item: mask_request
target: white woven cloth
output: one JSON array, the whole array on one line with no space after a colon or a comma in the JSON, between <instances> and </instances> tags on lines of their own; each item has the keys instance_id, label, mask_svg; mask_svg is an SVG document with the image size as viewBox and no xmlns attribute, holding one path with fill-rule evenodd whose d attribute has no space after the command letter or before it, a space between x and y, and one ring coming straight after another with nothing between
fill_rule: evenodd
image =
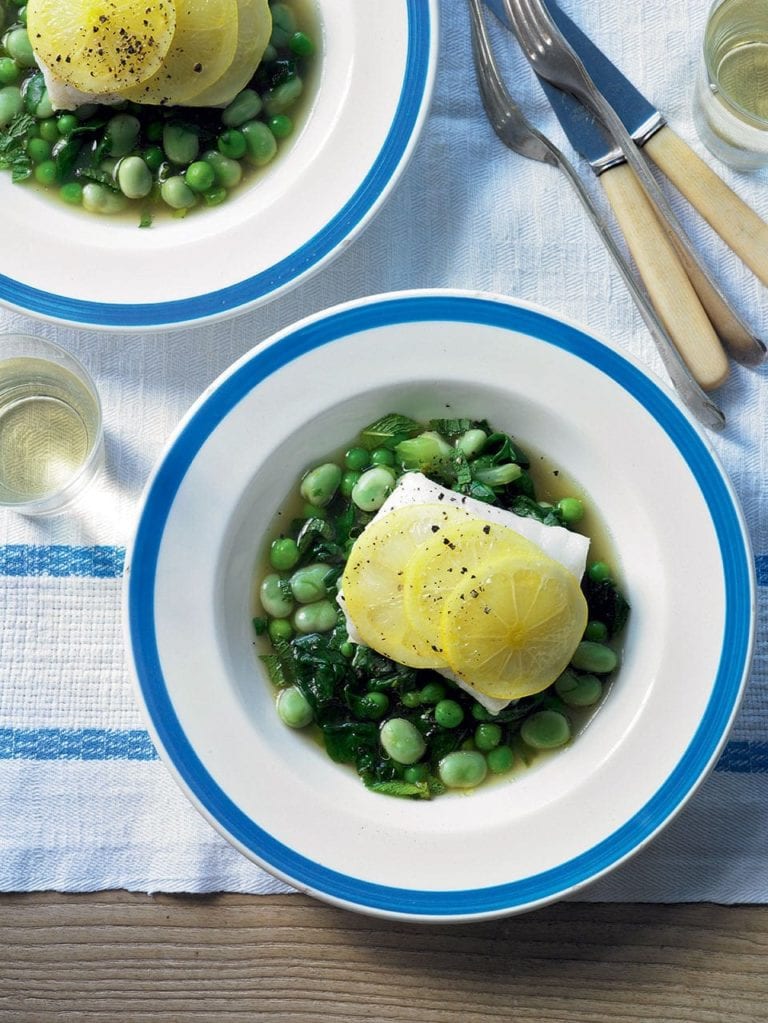
<instances>
[{"instance_id":1,"label":"white woven cloth","mask_svg":"<svg viewBox=\"0 0 768 1023\"><path fill-rule=\"evenodd\" d=\"M496 140L483 116L472 74L467 11L464 0L443 0L438 82L431 113L411 164L392 196L372 224L333 264L281 299L256 312L210 326L155 335L115 335L61 328L0 311L0 331L29 331L57 340L85 361L97 382L106 415L107 469L84 510L38 521L0 512L0 890L90 890L120 887L140 891L285 891L283 886L229 847L188 804L149 744L124 664L120 609L122 553L132 531L139 493L169 434L192 402L219 373L254 344L303 316L350 298L403 288L457 286L521 297L575 319L664 375L643 323L573 193L557 171L513 156ZM728 430L714 442L744 506L755 549L760 585L759 643L748 695L723 760L686 809L648 849L579 898L657 901L768 902L768 464L766 371L735 368L719 397L730 418ZM667 115L674 128L715 166L693 132L690 101L707 0L647 0L642 4L563 0L570 14ZM704 257L748 321L763 337L768 336L768 306L764 289L688 208L674 200ZM528 114L570 153L530 72L496 23L493 37L505 47L513 90ZM764 217L768 217L768 174L738 175L718 165L716 169Z\"/></svg>"}]
</instances>

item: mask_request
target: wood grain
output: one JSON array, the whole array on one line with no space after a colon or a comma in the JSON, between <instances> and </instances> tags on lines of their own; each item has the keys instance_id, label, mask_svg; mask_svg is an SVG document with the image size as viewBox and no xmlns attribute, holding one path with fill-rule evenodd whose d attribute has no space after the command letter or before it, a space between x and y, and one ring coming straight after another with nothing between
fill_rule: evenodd
<instances>
[{"instance_id":1,"label":"wood grain","mask_svg":"<svg viewBox=\"0 0 768 1023\"><path fill-rule=\"evenodd\" d=\"M763 907L671 906L563 904L523 916L474 925L416 925L357 916L300 896L147 896L119 892L79 895L36 894L0 896L3 963L0 972L0 1023L254 1023L403 1023L478 1023L571 1021L575 1023L672 1023L763 1023L768 1017L768 909Z\"/></svg>"}]
</instances>

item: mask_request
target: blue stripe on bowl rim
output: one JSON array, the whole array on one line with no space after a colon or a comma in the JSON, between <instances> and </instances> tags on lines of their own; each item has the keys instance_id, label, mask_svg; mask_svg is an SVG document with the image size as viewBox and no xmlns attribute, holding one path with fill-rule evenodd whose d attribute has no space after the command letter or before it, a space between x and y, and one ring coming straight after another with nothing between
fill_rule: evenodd
<instances>
[{"instance_id":1,"label":"blue stripe on bowl rim","mask_svg":"<svg viewBox=\"0 0 768 1023\"><path fill-rule=\"evenodd\" d=\"M749 541L728 484L705 441L680 408L642 369L579 329L536 310L477 296L435 292L373 299L341 309L299 327L275 343L248 356L188 415L150 482L131 552L126 588L126 620L136 676L150 720L152 734L183 785L211 820L258 862L296 886L347 906L386 915L441 919L495 915L550 901L606 872L646 843L679 809L711 767L726 739L731 720L739 703L750 662L753 638L754 578ZM369 329L394 324L426 321L459 321L499 327L527 335L579 357L607 375L645 407L678 450L698 484L710 511L723 565L726 610L721 656L710 700L696 732L675 769L645 806L612 834L576 858L531 877L496 886L455 891L425 891L379 885L341 874L302 856L263 830L234 804L212 779L187 739L175 713L161 670L154 625L154 582L162 536L174 497L199 449L226 414L261 381L306 352Z\"/></svg>"},{"instance_id":2,"label":"blue stripe on bowl rim","mask_svg":"<svg viewBox=\"0 0 768 1023\"><path fill-rule=\"evenodd\" d=\"M354 194L321 230L287 257L263 271L238 283L216 291L185 299L153 303L112 303L87 301L47 292L0 274L0 299L23 311L60 321L118 329L177 326L229 314L271 296L323 263L346 240L362 228L386 193L409 148L429 98L430 84L434 74L436 24L434 0L404 0L407 12L408 40L403 84L392 124L382 147L367 174Z\"/></svg>"}]
</instances>

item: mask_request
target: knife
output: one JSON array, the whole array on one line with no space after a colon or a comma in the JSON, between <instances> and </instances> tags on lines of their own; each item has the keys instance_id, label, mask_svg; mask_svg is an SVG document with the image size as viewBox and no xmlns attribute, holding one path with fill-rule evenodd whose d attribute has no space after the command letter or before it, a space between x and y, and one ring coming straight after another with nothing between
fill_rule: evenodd
<instances>
[{"instance_id":1,"label":"knife","mask_svg":"<svg viewBox=\"0 0 768 1023\"><path fill-rule=\"evenodd\" d=\"M555 23L579 56L598 89L606 96L634 140L727 244L742 260L764 285L768 285L768 226L668 125L664 117L552 0L547 0L547 7ZM595 121L578 101L541 82L557 114L561 108L575 124ZM606 162L595 167L596 173L622 162L620 151L612 146L602 157ZM503 24L509 26L501 0L486 0L487 4ZM561 97L566 102L558 106Z\"/></svg>"},{"instance_id":2,"label":"knife","mask_svg":"<svg viewBox=\"0 0 768 1023\"><path fill-rule=\"evenodd\" d=\"M689 259L666 230L662 229L645 190L599 121L577 99L540 80L553 108L574 147L586 157L604 188L645 285L666 328L699 384L708 391L719 386L728 375L728 362L720 343L721 339L739 362L754 365L764 360L767 350L731 308L718 288L700 269L694 257ZM600 53L601 84L605 87L605 66L611 69L610 87L617 89L623 104L620 111L629 120L631 129L645 142L664 128L664 119ZM586 41L592 52L599 52L569 20L563 20L568 29L576 32L581 45ZM489 0L489 5L508 27L502 3Z\"/></svg>"}]
</instances>

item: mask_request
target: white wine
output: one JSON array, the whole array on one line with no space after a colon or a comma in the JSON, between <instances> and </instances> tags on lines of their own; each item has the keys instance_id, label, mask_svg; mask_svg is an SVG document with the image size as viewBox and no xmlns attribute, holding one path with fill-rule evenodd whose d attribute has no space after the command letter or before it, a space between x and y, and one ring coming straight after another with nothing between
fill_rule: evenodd
<instances>
[{"instance_id":1,"label":"white wine","mask_svg":"<svg viewBox=\"0 0 768 1023\"><path fill-rule=\"evenodd\" d=\"M96 396L73 372L46 359L22 356L0 362L0 502L9 505L20 505L43 500L66 489L77 477L88 461L99 438L101 425L99 404Z\"/></svg>"},{"instance_id":2,"label":"white wine","mask_svg":"<svg viewBox=\"0 0 768 1023\"><path fill-rule=\"evenodd\" d=\"M705 73L697 91L697 125L702 139L711 151L728 163L741 169L752 169L768 164L768 3L764 0L724 0L713 7L706 29L704 41Z\"/></svg>"}]
</instances>

